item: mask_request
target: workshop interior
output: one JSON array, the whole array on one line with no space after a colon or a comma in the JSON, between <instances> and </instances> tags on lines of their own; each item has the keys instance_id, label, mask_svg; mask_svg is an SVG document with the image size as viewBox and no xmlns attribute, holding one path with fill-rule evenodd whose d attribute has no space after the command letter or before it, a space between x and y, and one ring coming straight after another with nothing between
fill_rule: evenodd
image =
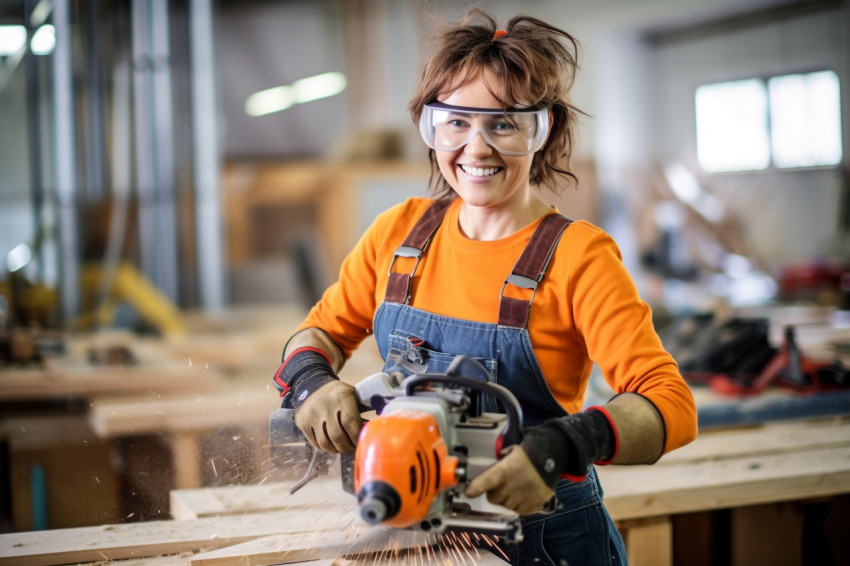
<instances>
[{"instance_id":1,"label":"workshop interior","mask_svg":"<svg viewBox=\"0 0 850 566\"><path fill-rule=\"evenodd\" d=\"M429 152L407 110L433 21L457 19L474 3L440 0L0 0L0 564L127 563L173 564L498 564L500 557L469 550L461 536L422 551L445 528L512 536L515 523L486 509L421 520L418 533L404 531L391 551L376 553L375 525L388 513L378 483L365 504L351 494L351 473L384 474L289 443L298 433L272 382L285 342L335 277L346 255L378 213L410 197L428 195ZM478 1L502 21L520 12L537 16L574 34L582 46L572 102L584 112L570 167L578 182L557 194L541 190L541 197L571 219L589 221L612 235L668 349L698 402L699 438L651 466L610 466L598 471L607 503L634 565L850 564L850 269L850 6L845 0L527 0ZM378 348L367 341L339 374L371 409L400 406L423 384L387 382ZM429 376L446 390L414 403L464 405L455 392L467 386L474 402L483 386L469 384L481 368L457 358L444 376ZM614 394L594 370L585 405L602 404ZM449 458L434 451L434 478L450 483ZM506 396L508 427L518 426Z\"/></svg>"}]
</instances>

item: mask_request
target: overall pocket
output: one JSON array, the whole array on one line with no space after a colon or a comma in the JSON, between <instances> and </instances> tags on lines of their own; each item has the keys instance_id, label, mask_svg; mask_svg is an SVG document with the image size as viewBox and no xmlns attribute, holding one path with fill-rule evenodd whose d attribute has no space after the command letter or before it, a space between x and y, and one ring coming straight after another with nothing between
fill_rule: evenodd
<instances>
[{"instance_id":1,"label":"overall pocket","mask_svg":"<svg viewBox=\"0 0 850 566\"><path fill-rule=\"evenodd\" d=\"M445 374L449 366L457 355L468 355L464 351L449 352L434 350L427 341L417 336L397 330L389 335L388 341L389 347L383 371L390 373L395 372L400 372L406 375L418 373L430 373ZM487 369L489 383L497 383L498 377L498 360L469 356L483 365Z\"/></svg>"}]
</instances>

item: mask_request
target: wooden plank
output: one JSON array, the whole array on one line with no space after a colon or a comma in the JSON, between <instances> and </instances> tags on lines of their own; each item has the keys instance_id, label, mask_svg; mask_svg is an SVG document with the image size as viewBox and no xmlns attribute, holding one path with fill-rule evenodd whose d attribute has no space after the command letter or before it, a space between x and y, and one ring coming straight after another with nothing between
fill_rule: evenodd
<instances>
[{"instance_id":1,"label":"wooden plank","mask_svg":"<svg viewBox=\"0 0 850 566\"><path fill-rule=\"evenodd\" d=\"M149 557L211 550L285 532L297 535L325 530L342 531L360 520L352 508L333 513L317 513L310 510L292 510L285 513L261 513L238 516L199 519L192 521L159 521L53 530L42 532L25 532L0 535L0 565L33 566Z\"/></svg>"},{"instance_id":2,"label":"wooden plank","mask_svg":"<svg viewBox=\"0 0 850 566\"><path fill-rule=\"evenodd\" d=\"M101 395L155 393L195 391L200 392L213 390L220 385L218 376L209 372L204 374L182 366L151 367L139 366L116 368L105 368L99 367L64 369L58 365L53 369L18 369L4 370L0 384L0 401L15 401L72 397L76 396L88 398Z\"/></svg>"},{"instance_id":3,"label":"wooden plank","mask_svg":"<svg viewBox=\"0 0 850 566\"><path fill-rule=\"evenodd\" d=\"M277 482L260 485L251 485L196 489L181 489L171 491L171 513L173 518L183 520L204 517L231 515L257 511L265 512L304 508L320 509L331 508L355 508L356 498L342 490L339 474L333 474L315 479L293 495L289 491L294 482ZM338 464L333 464L337 470Z\"/></svg>"},{"instance_id":4,"label":"wooden plank","mask_svg":"<svg viewBox=\"0 0 850 566\"><path fill-rule=\"evenodd\" d=\"M115 399L101 399L93 403L89 415L92 428L98 436L104 438L160 432L189 431L202 431L220 427L241 427L257 425L267 426L272 411L279 406L280 401L276 394L270 391L263 385L255 385L251 388L220 391L154 398L150 396Z\"/></svg>"},{"instance_id":5,"label":"wooden plank","mask_svg":"<svg viewBox=\"0 0 850 566\"><path fill-rule=\"evenodd\" d=\"M605 503L612 517L617 520L675 514L850 493L850 445L833 448L824 448L785 454L773 454L708 462L688 462L663 466L606 467L598 470L605 493Z\"/></svg>"},{"instance_id":6,"label":"wooden plank","mask_svg":"<svg viewBox=\"0 0 850 566\"><path fill-rule=\"evenodd\" d=\"M703 449L697 450L693 461L669 461L664 465L599 467L598 471L605 493L606 506L615 519L627 519L812 497L826 496L850 492L850 435L840 438L847 430L843 424L836 427L834 433L828 429L815 427L810 430L812 435L787 433L790 442L797 445L796 452L785 452L782 446L760 456L757 445L764 437L755 433L742 436L740 442L723 442L729 435L718 436L719 442L709 444L718 450L716 460L709 459ZM269 483L260 485L172 491L172 504L186 518L261 511L284 510L292 504L285 496L290 484ZM334 479L327 484L326 494L333 494L341 504L345 504L346 496ZM736 457L725 458L722 449L724 444ZM817 450L805 449L807 442ZM775 440L764 440L768 445Z\"/></svg>"},{"instance_id":7,"label":"wooden plank","mask_svg":"<svg viewBox=\"0 0 850 566\"><path fill-rule=\"evenodd\" d=\"M61 398L70 396L89 397L122 394L158 394L172 392L210 392L223 385L218 373L194 366L170 355L162 346L162 340L143 339L129 333L104 332L84 337L70 337L66 342L67 354L60 356L47 358L40 367L4 369L0 377L0 401ZM88 361L88 348L99 348L123 346L131 351L136 361L133 365L118 366L94 365Z\"/></svg>"},{"instance_id":8,"label":"wooden plank","mask_svg":"<svg viewBox=\"0 0 850 566\"><path fill-rule=\"evenodd\" d=\"M454 535L449 535L440 540L437 536L415 531L361 525L352 527L346 531L327 531L299 537L281 535L259 538L249 542L193 556L190 561L192 566L265 566L273 564L301 564L303 560L334 559L334 565L368 565L385 566L407 564L416 564L424 566L451 564L504 565L505 561L488 551L473 547L469 542Z\"/></svg>"},{"instance_id":9,"label":"wooden plank","mask_svg":"<svg viewBox=\"0 0 850 566\"><path fill-rule=\"evenodd\" d=\"M306 560L333 559L340 556L379 553L392 553L399 550L427 545L430 541L427 535L419 532L398 530L384 527L371 528L363 522L345 529L333 531L321 531L295 536L284 534L259 538L248 542L196 555L190 559L191 566L225 566L230 565L257 566L298 563Z\"/></svg>"},{"instance_id":10,"label":"wooden plank","mask_svg":"<svg viewBox=\"0 0 850 566\"><path fill-rule=\"evenodd\" d=\"M107 561L103 560L95 562L80 563L76 566L191 566L192 553L183 553L176 555L152 557L114 561ZM351 565L364 566L368 563L362 562L356 562L337 558L333 559L311 560L297 563L297 566L347 566Z\"/></svg>"},{"instance_id":11,"label":"wooden plank","mask_svg":"<svg viewBox=\"0 0 850 566\"><path fill-rule=\"evenodd\" d=\"M624 542L626 546L628 561L631 566L672 566L673 562L672 552L673 542L672 524L668 516L656 519L636 521L623 525Z\"/></svg>"},{"instance_id":12,"label":"wooden plank","mask_svg":"<svg viewBox=\"0 0 850 566\"><path fill-rule=\"evenodd\" d=\"M795 451L846 445L850 443L850 422L846 416L836 418L807 421L778 422L758 427L701 432L694 442L664 456L656 465L663 465L688 461L697 461L714 460L773 453L786 453Z\"/></svg>"},{"instance_id":13,"label":"wooden plank","mask_svg":"<svg viewBox=\"0 0 850 566\"><path fill-rule=\"evenodd\" d=\"M76 566L190 566L190 561L191 553L184 553L180 554L134 559L121 560L117 562L105 560L100 560L95 562L79 563ZM308 566L305 563L298 566Z\"/></svg>"}]
</instances>

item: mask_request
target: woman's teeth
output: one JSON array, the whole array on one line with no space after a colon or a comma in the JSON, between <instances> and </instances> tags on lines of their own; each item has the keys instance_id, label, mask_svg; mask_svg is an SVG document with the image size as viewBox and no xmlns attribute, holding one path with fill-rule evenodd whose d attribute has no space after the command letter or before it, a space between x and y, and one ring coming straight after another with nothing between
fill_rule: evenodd
<instances>
[{"instance_id":1,"label":"woman's teeth","mask_svg":"<svg viewBox=\"0 0 850 566\"><path fill-rule=\"evenodd\" d=\"M473 176L488 176L496 174L500 168L498 167L482 168L468 167L464 165L460 165L461 169L466 173Z\"/></svg>"}]
</instances>

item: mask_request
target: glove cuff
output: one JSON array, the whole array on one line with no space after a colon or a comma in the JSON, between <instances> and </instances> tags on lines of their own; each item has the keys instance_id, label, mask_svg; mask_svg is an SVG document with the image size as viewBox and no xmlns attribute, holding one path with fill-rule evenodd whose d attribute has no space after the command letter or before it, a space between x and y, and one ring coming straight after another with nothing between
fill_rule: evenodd
<instances>
[{"instance_id":1,"label":"glove cuff","mask_svg":"<svg viewBox=\"0 0 850 566\"><path fill-rule=\"evenodd\" d=\"M525 429L522 445L544 482L553 487L562 475L574 481L582 481L593 462L608 463L616 455L617 445L617 436L606 412L597 408L585 412L549 420L538 426Z\"/></svg>"},{"instance_id":2,"label":"glove cuff","mask_svg":"<svg viewBox=\"0 0 850 566\"><path fill-rule=\"evenodd\" d=\"M328 357L323 351L312 347L305 347L294 350L284 361L274 376L274 383L284 399L282 407L297 409L313 392L331 381L340 379L334 373Z\"/></svg>"},{"instance_id":3,"label":"glove cuff","mask_svg":"<svg viewBox=\"0 0 850 566\"><path fill-rule=\"evenodd\" d=\"M553 489L565 468L569 459L570 447L564 435L553 422L558 419L553 419L535 427L528 427L523 429L523 439L520 445L525 451L529 459L544 482Z\"/></svg>"},{"instance_id":4,"label":"glove cuff","mask_svg":"<svg viewBox=\"0 0 850 566\"><path fill-rule=\"evenodd\" d=\"M594 414L593 417L598 424L597 428L600 439L599 455L593 463L600 465L608 465L613 461L619 451L619 434L616 426L610 414L604 407L598 406L591 406L586 409L585 413L597 413L602 415L605 419L607 426Z\"/></svg>"}]
</instances>

